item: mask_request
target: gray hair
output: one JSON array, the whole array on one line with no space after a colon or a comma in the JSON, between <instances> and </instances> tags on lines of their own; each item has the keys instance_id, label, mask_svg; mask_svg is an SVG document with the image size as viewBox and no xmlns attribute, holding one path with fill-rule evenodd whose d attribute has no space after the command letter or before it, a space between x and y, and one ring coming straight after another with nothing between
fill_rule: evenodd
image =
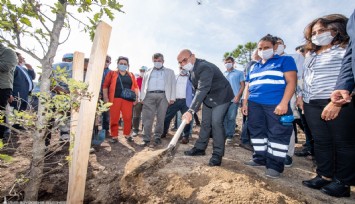
<instances>
[{"instance_id":1,"label":"gray hair","mask_svg":"<svg viewBox=\"0 0 355 204\"><path fill-rule=\"evenodd\" d=\"M159 53L155 53L152 57L152 59L155 59L162 58L160 59L164 60L164 58L163 54Z\"/></svg>"}]
</instances>

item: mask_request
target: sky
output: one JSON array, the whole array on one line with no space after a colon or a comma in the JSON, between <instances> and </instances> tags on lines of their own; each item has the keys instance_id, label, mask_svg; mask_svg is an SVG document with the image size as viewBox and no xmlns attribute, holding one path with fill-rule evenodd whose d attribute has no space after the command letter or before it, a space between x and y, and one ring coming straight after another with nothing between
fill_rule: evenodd
<instances>
[{"instance_id":1,"label":"sky","mask_svg":"<svg viewBox=\"0 0 355 204\"><path fill-rule=\"evenodd\" d=\"M158 52L163 54L165 59L164 66L172 69L178 74L177 56L180 50L187 48L191 50L197 58L205 59L217 65L223 72L224 68L222 59L225 52L231 51L239 45L250 41L255 42L267 34L279 36L285 41L287 53L293 53L295 47L303 43L303 29L314 19L329 14L338 13L349 17L355 8L355 2L351 0L272 0L268 1L262 0L200 0L202 5L198 5L196 0L121 0L123 13L115 14L115 21L104 20L113 27L108 50L108 54L112 57L111 69L116 69L116 61L119 56L127 56L130 61L130 71L136 74L141 66L153 67L152 55ZM84 52L86 57L90 56L92 42L89 39L88 34L81 32L76 22L71 22L72 31L68 40L60 46L54 61L59 62L65 53L77 51ZM28 56L26 61L39 65ZM241 65L236 68L242 69Z\"/></svg>"}]
</instances>

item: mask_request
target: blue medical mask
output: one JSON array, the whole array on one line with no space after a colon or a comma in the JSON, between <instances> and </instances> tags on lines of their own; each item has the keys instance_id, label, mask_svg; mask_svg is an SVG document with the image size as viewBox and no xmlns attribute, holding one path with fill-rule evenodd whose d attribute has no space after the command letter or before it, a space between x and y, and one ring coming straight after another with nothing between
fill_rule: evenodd
<instances>
[{"instance_id":1,"label":"blue medical mask","mask_svg":"<svg viewBox=\"0 0 355 204\"><path fill-rule=\"evenodd\" d=\"M120 71L126 71L128 68L128 66L126 65L117 64L119 65L117 66Z\"/></svg>"}]
</instances>

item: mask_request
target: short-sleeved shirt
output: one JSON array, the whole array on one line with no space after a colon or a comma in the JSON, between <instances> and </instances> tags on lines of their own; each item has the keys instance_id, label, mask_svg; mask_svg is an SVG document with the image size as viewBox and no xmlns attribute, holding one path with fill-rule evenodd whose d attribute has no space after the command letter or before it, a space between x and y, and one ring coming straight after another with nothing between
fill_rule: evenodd
<instances>
[{"instance_id":1,"label":"short-sleeved shirt","mask_svg":"<svg viewBox=\"0 0 355 204\"><path fill-rule=\"evenodd\" d=\"M122 89L122 85L123 85L123 88L131 89L132 85L132 80L130 76L126 72L126 74L122 76L123 75L119 74L118 75L116 83L116 86L114 98L121 98ZM122 82L122 84L121 86L120 78Z\"/></svg>"},{"instance_id":2,"label":"short-sleeved shirt","mask_svg":"<svg viewBox=\"0 0 355 204\"><path fill-rule=\"evenodd\" d=\"M245 81L244 80L244 73L241 71L234 69L233 70L224 72L224 76L226 77L230 84L232 88L233 92L235 96L238 94L241 87L240 81L241 82Z\"/></svg>"},{"instance_id":3,"label":"short-sleeved shirt","mask_svg":"<svg viewBox=\"0 0 355 204\"><path fill-rule=\"evenodd\" d=\"M289 56L283 56L275 55L263 64L259 61L253 66L246 78L246 81L249 82L249 100L260 104L271 105L276 105L280 103L284 94L285 89L287 84L284 75L285 72L292 71L297 71L297 67L293 58Z\"/></svg>"}]
</instances>

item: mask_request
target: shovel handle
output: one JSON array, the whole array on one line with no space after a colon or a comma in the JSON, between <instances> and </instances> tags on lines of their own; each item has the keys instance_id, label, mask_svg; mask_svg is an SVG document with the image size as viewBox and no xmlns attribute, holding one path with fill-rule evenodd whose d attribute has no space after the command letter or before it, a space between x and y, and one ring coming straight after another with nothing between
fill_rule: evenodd
<instances>
[{"instance_id":1,"label":"shovel handle","mask_svg":"<svg viewBox=\"0 0 355 204\"><path fill-rule=\"evenodd\" d=\"M184 119L183 119L181 124L180 125L178 129L174 135L168 146L168 148L170 148L175 147L180 136L186 124L186 120Z\"/></svg>"}]
</instances>

